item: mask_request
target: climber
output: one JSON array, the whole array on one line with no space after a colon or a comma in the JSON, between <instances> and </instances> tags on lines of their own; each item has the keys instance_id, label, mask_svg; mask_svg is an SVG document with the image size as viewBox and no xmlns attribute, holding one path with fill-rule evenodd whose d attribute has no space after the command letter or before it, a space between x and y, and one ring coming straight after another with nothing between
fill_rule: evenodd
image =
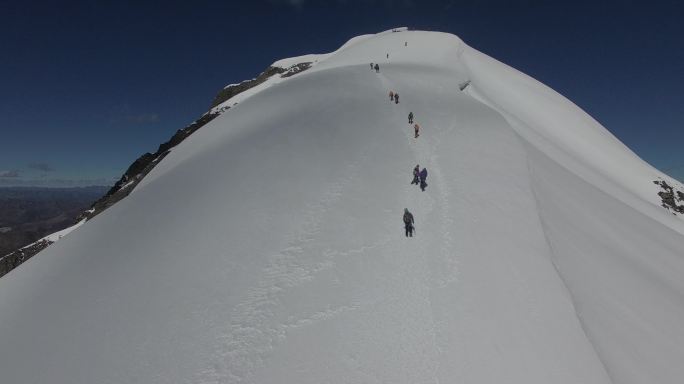
<instances>
[{"instance_id":1,"label":"climber","mask_svg":"<svg viewBox=\"0 0 684 384\"><path fill-rule=\"evenodd\" d=\"M414 126L415 136L415 138L418 138L419 136L420 127L419 124L416 123Z\"/></svg>"},{"instance_id":2,"label":"climber","mask_svg":"<svg viewBox=\"0 0 684 384\"><path fill-rule=\"evenodd\" d=\"M426 168L423 168L419 175L420 177L420 187L422 191L425 191L425 189L427 186L426 180L428 173Z\"/></svg>"},{"instance_id":3,"label":"climber","mask_svg":"<svg viewBox=\"0 0 684 384\"><path fill-rule=\"evenodd\" d=\"M419 180L420 168L418 164L417 164L415 168L413 170L413 179L411 183L412 185L414 184L418 185L419 184Z\"/></svg>"},{"instance_id":4,"label":"climber","mask_svg":"<svg viewBox=\"0 0 684 384\"><path fill-rule=\"evenodd\" d=\"M394 99L396 104L400 103L399 102L399 97L398 93L394 93Z\"/></svg>"},{"instance_id":5,"label":"climber","mask_svg":"<svg viewBox=\"0 0 684 384\"><path fill-rule=\"evenodd\" d=\"M406 237L412 237L413 235L414 228L413 223L414 225L414 220L413 215L409 212L407 208L405 208L404 212L403 219L405 226L405 233Z\"/></svg>"},{"instance_id":6,"label":"climber","mask_svg":"<svg viewBox=\"0 0 684 384\"><path fill-rule=\"evenodd\" d=\"M374 68L374 66L372 62L370 64L370 69L373 70Z\"/></svg>"},{"instance_id":7,"label":"climber","mask_svg":"<svg viewBox=\"0 0 684 384\"><path fill-rule=\"evenodd\" d=\"M413 123L413 114L411 111L408 116L408 123L411 124Z\"/></svg>"},{"instance_id":8,"label":"climber","mask_svg":"<svg viewBox=\"0 0 684 384\"><path fill-rule=\"evenodd\" d=\"M394 92L390 90L389 93L390 102L391 101L395 100L394 99Z\"/></svg>"},{"instance_id":9,"label":"climber","mask_svg":"<svg viewBox=\"0 0 684 384\"><path fill-rule=\"evenodd\" d=\"M377 74L378 72L379 74L379 69L380 69L378 64L376 63L374 67Z\"/></svg>"}]
</instances>

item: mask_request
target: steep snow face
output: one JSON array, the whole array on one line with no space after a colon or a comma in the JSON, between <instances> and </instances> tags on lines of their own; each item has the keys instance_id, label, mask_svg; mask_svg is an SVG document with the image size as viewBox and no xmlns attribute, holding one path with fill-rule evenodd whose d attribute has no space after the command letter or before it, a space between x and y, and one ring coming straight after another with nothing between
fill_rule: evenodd
<instances>
[{"instance_id":1,"label":"steep snow face","mask_svg":"<svg viewBox=\"0 0 684 384\"><path fill-rule=\"evenodd\" d=\"M684 299L683 223L660 205L655 178L678 184L647 165L575 105L538 82L470 48L453 35L427 32L389 32L356 38L300 75L261 88L178 145L126 198L0 280L0 370L4 382L21 383L354 383L358 382L557 383L678 383L684 375ZM415 164L429 169L426 192L409 183ZM417 235L406 239L401 218L406 207L415 215ZM411 110L422 130L416 139L406 117ZM400 94L400 104L389 102L389 90ZM380 73L370 70L370 63L380 63ZM470 80L463 93L458 85Z\"/></svg>"}]
</instances>

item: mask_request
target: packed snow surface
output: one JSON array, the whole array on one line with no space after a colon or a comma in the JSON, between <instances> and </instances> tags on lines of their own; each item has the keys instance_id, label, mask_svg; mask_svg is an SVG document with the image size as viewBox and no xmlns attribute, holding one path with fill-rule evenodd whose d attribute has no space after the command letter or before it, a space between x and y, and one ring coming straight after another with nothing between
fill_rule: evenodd
<instances>
[{"instance_id":1,"label":"packed snow surface","mask_svg":"<svg viewBox=\"0 0 684 384\"><path fill-rule=\"evenodd\" d=\"M525 383L681 383L684 373L684 222L661 207L654 179L680 185L645 163L578 107L541 83L471 48L451 34L399 30L355 38L333 54L321 55L311 70L264 85L180 144L123 200L0 280L0 379L7 383ZM425 193L410 183L415 164L429 169ZM401 217L406 207L415 215L416 237L405 238ZM411 110L422 129L417 140L406 118ZM389 90L400 93L400 104L389 102ZM369 68L371 62L380 64L380 74ZM458 85L470 80L463 93Z\"/></svg>"}]
</instances>

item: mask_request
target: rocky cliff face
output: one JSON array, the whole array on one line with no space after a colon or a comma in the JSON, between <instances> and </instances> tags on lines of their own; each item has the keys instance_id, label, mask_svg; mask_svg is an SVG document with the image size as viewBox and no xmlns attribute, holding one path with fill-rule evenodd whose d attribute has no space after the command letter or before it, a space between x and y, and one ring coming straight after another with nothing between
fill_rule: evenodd
<instances>
[{"instance_id":1,"label":"rocky cliff face","mask_svg":"<svg viewBox=\"0 0 684 384\"><path fill-rule=\"evenodd\" d=\"M128 195L135 187L169 152L174 147L183 141L193 133L222 113L207 113L191 124L177 131L170 139L159 146L156 152L143 154L132 163L126 171L110 190L101 198L95 202L89 210L83 212L78 220L86 219L88 220L102 212Z\"/></svg>"},{"instance_id":2,"label":"rocky cliff face","mask_svg":"<svg viewBox=\"0 0 684 384\"><path fill-rule=\"evenodd\" d=\"M40 240L24 248L18 249L0 258L0 277L8 273L15 268L28 259L44 249L52 243L46 240Z\"/></svg>"},{"instance_id":3,"label":"rocky cliff face","mask_svg":"<svg viewBox=\"0 0 684 384\"><path fill-rule=\"evenodd\" d=\"M661 206L669 210L674 214L684 214L684 193L676 189L676 187L670 186L666 181L662 180L654 180L653 183L660 186L662 190L658 194L662 200Z\"/></svg>"},{"instance_id":4,"label":"rocky cliff face","mask_svg":"<svg viewBox=\"0 0 684 384\"><path fill-rule=\"evenodd\" d=\"M107 193L96 201L90 208L79 215L76 221L90 220L129 195L137 185L156 165L160 163L170 150L182 142L199 129L231 108L231 104L215 108L240 94L259 85L276 76L283 78L291 77L310 68L312 64L311 62L304 62L295 64L286 68L275 66L270 66L255 78L233 85L227 86L217 94L211 104L209 111L187 126L178 130L169 140L159 145L158 149L153 153L147 152L136 159L128 168L121 177ZM12 252L0 258L0 277L9 272L16 267L53 243L53 241L42 239L30 245Z\"/></svg>"}]
</instances>

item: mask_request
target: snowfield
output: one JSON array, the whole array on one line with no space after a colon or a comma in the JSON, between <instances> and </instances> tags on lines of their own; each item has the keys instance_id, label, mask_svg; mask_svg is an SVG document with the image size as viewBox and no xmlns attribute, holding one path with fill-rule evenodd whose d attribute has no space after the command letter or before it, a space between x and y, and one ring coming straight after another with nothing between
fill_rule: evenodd
<instances>
[{"instance_id":1,"label":"snowfield","mask_svg":"<svg viewBox=\"0 0 684 384\"><path fill-rule=\"evenodd\" d=\"M4 383L477 383L566 384L617 383L682 383L684 370L684 221L661 206L656 178L681 188L680 184L645 163L576 105L537 81L467 46L452 34L400 30L355 38L333 53L302 57L316 64L293 77L264 82L260 88L238 98L240 102L178 145L126 198L0 279L0 380ZM427 191L410 184L414 165L428 168ZM417 234L406 239L401 218L405 207L414 214ZM411 110L422 129L417 140L406 117ZM400 104L389 102L389 90L400 93ZM296 65L297 59L284 59L280 66ZM370 70L370 63L380 63L380 74ZM458 85L470 80L463 92Z\"/></svg>"}]
</instances>

